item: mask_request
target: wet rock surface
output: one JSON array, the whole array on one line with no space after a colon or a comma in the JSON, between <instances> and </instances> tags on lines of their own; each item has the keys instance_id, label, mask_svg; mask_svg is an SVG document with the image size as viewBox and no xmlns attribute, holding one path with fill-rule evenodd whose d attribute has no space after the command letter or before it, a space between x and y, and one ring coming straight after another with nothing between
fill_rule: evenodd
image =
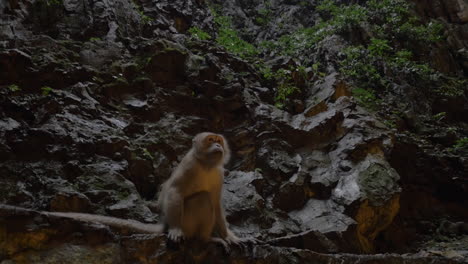
<instances>
[{"instance_id":1,"label":"wet rock surface","mask_svg":"<svg viewBox=\"0 0 468 264\"><path fill-rule=\"evenodd\" d=\"M395 83L399 93L388 97L389 102L409 102L395 130L382 123L382 115L365 109L351 97L351 88L334 67L346 39L333 34L319 43L317 51L303 56L327 61L326 69L305 81L298 78L297 85L307 89L287 107L275 107L273 90L249 62L228 52L213 41L196 41L186 33L194 25L215 35L215 25L209 1L128 1L19 0L0 3L0 176L0 263L389 263L460 263L467 261L465 225L444 224L444 217L453 222L468 223L467 155L445 151L466 130L467 104L466 95L437 101L423 100L419 92ZM232 230L241 237L255 237L265 243L233 249L229 255L219 246L188 241L177 249L169 248L164 235L140 234L95 223L87 223L46 215L40 211L83 212L156 223L160 216L150 210L161 185L189 148L193 135L203 131L219 132L226 136L234 153L225 180L223 199ZM301 6L300 1L271 1L270 9L279 14L266 30L253 19L265 1L215 1L229 15L236 17L235 26L245 28L244 37L256 42L284 34L300 25L313 24L316 18L310 5ZM462 1L436 1L432 10L418 3L415 10L425 17L446 19L450 41L440 68L467 74L464 57L467 7ZM288 58L266 58L274 68L298 63ZM444 119L422 119L426 111L433 115L445 111ZM444 247L440 241L453 244Z\"/></svg>"},{"instance_id":2,"label":"wet rock surface","mask_svg":"<svg viewBox=\"0 0 468 264\"><path fill-rule=\"evenodd\" d=\"M0 231L2 254L9 254L13 257L3 263L59 263L65 261L69 263L210 263L281 263L285 261L295 263L313 262L318 263L341 263L345 262L356 263L431 263L451 264L459 262L438 256L428 256L429 253L417 255L378 254L374 255L333 254L322 254L307 250L296 249L287 247L274 247L267 245L259 245L240 248L233 248L231 252L226 253L217 245L211 244L202 246L194 241L183 243L176 250L167 248L165 238L150 234L133 234L127 230L111 230L105 226L97 224L87 224L66 218L52 217L35 211L5 206L0 206L0 212L2 227ZM61 229L55 229L55 225L60 225ZM30 226L27 230L23 229L26 225ZM9 242L3 242L8 238ZM76 230L81 230L77 234Z\"/></svg>"}]
</instances>

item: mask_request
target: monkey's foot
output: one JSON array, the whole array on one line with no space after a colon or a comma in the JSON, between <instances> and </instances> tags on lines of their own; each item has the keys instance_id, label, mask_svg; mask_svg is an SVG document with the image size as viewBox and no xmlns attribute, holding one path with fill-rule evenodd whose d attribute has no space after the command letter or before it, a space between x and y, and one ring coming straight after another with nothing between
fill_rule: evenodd
<instances>
[{"instance_id":1,"label":"monkey's foot","mask_svg":"<svg viewBox=\"0 0 468 264\"><path fill-rule=\"evenodd\" d=\"M184 238L182 230L178 228L172 228L168 230L168 237L170 240L178 243L179 242Z\"/></svg>"},{"instance_id":2,"label":"monkey's foot","mask_svg":"<svg viewBox=\"0 0 468 264\"><path fill-rule=\"evenodd\" d=\"M264 244L264 241L262 241L253 237L249 237L245 238L239 238L241 241L241 243L246 243L255 244L253 245L258 244Z\"/></svg>"},{"instance_id":3,"label":"monkey's foot","mask_svg":"<svg viewBox=\"0 0 468 264\"><path fill-rule=\"evenodd\" d=\"M211 240L211 242L218 243L216 244L221 244L223 247L226 253L230 253L230 248L227 242L224 240L220 238L212 237Z\"/></svg>"},{"instance_id":4,"label":"monkey's foot","mask_svg":"<svg viewBox=\"0 0 468 264\"><path fill-rule=\"evenodd\" d=\"M231 232L228 232L228 234L224 239L225 242L230 245L240 245L243 241L243 240L235 235Z\"/></svg>"},{"instance_id":5,"label":"monkey's foot","mask_svg":"<svg viewBox=\"0 0 468 264\"><path fill-rule=\"evenodd\" d=\"M223 240L231 246L234 245L244 251L246 251L250 249L253 249L254 246L258 244L263 244L263 242L257 239L252 237L240 238L235 235L231 233Z\"/></svg>"}]
</instances>

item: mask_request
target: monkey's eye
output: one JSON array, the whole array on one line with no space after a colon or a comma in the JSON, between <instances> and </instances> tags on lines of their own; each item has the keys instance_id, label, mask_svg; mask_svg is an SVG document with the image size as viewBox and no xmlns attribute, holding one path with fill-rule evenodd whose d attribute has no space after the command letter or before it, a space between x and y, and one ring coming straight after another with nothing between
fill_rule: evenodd
<instances>
[{"instance_id":1,"label":"monkey's eye","mask_svg":"<svg viewBox=\"0 0 468 264\"><path fill-rule=\"evenodd\" d=\"M214 139L211 137L209 137L208 140L210 143L213 143Z\"/></svg>"}]
</instances>

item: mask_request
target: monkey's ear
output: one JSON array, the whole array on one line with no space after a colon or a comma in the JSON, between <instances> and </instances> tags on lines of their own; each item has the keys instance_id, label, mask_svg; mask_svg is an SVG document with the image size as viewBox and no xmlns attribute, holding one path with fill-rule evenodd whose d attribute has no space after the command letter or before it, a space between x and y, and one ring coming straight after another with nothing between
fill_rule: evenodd
<instances>
[{"instance_id":1,"label":"monkey's ear","mask_svg":"<svg viewBox=\"0 0 468 264\"><path fill-rule=\"evenodd\" d=\"M203 135L203 133L199 133L194 137L193 137L192 141L192 145L195 146L198 141L199 143Z\"/></svg>"},{"instance_id":2,"label":"monkey's ear","mask_svg":"<svg viewBox=\"0 0 468 264\"><path fill-rule=\"evenodd\" d=\"M223 140L223 146L224 150L223 163L225 166L229 161L231 156L231 152L227 141L225 137L221 135L219 135Z\"/></svg>"}]
</instances>

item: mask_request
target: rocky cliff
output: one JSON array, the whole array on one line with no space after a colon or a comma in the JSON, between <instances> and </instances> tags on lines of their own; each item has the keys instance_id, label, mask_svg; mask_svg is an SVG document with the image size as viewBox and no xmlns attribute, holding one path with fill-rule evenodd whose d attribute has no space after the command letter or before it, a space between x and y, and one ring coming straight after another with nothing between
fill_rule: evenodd
<instances>
[{"instance_id":1,"label":"rocky cliff","mask_svg":"<svg viewBox=\"0 0 468 264\"><path fill-rule=\"evenodd\" d=\"M0 263L453 263L468 261L468 209L468 124L468 3L462 0L416 1L393 0L375 1L311 1L97 0L10 0L0 2L0 241ZM229 141L233 154L225 179L223 199L231 229L240 236L257 238L265 243L235 248L228 254L215 245L203 245L188 241L174 249L167 246L165 235L139 234L126 229L50 216L41 211L83 212L156 223L160 215L152 206L161 184L189 148L193 135L203 131L222 133Z\"/></svg>"}]
</instances>

